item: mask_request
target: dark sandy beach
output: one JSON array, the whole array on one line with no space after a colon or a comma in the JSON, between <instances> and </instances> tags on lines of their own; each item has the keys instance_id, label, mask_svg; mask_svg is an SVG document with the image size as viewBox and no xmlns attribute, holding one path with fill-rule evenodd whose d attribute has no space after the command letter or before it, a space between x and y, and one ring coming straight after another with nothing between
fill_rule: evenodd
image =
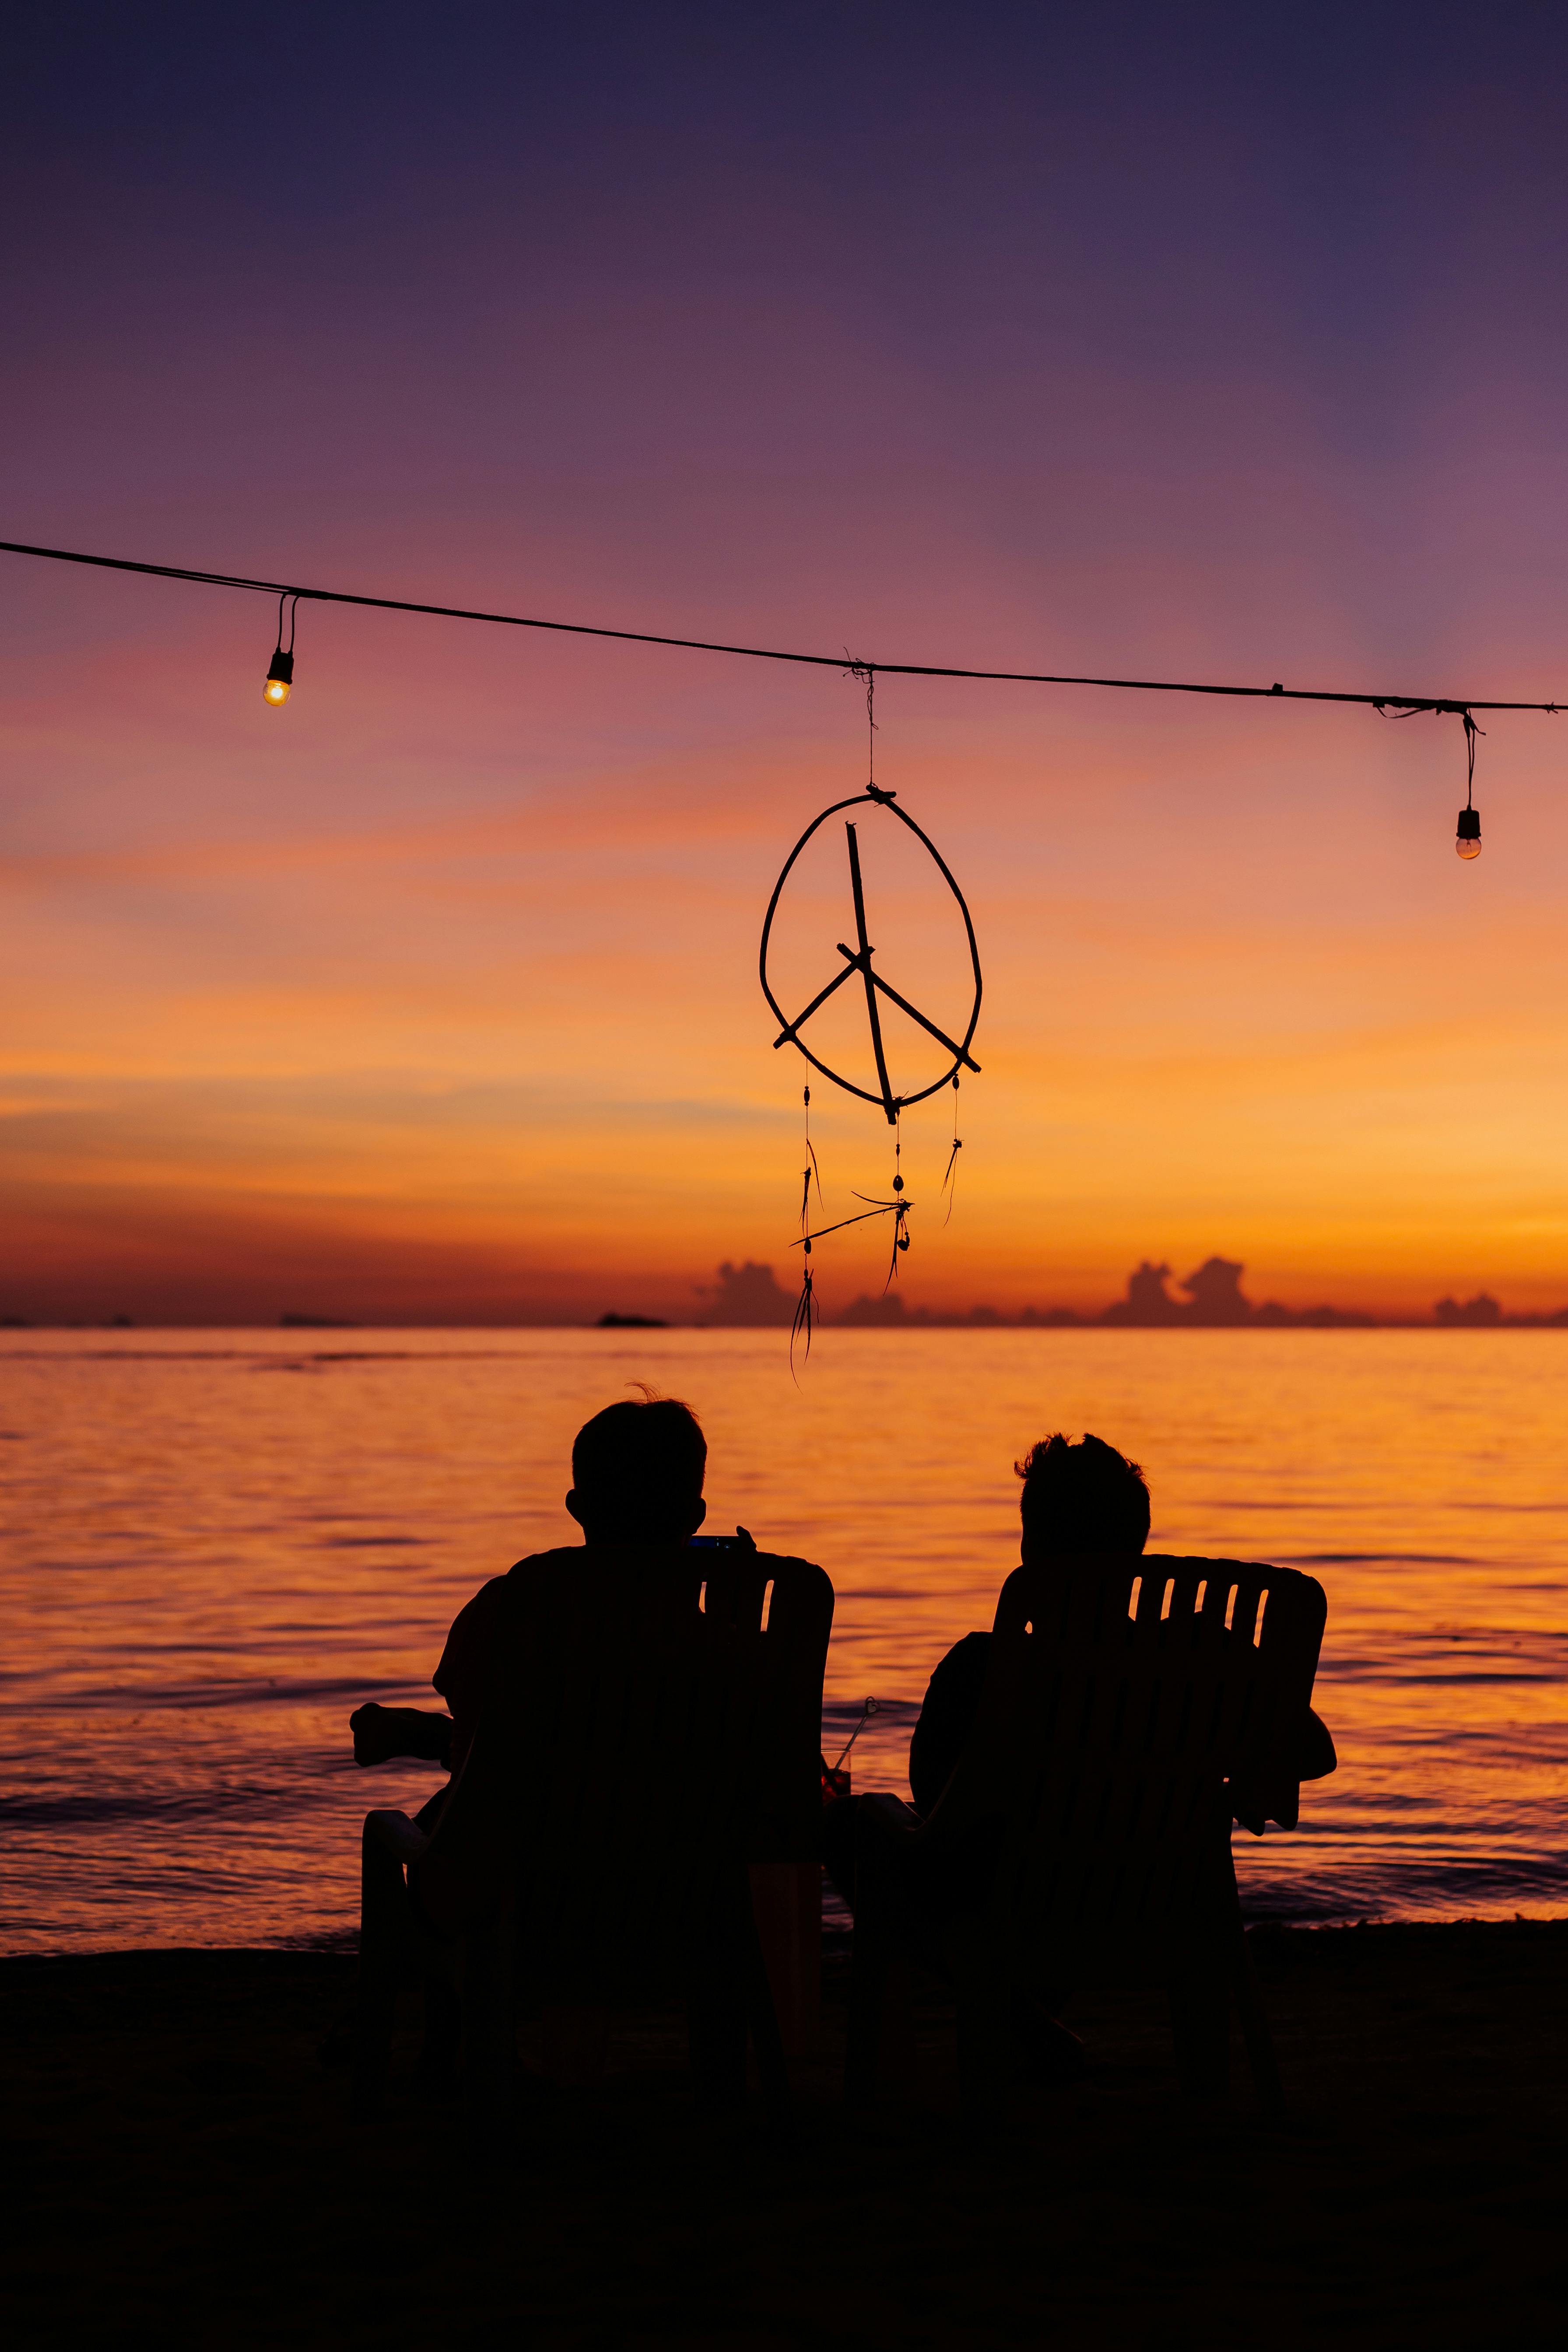
<instances>
[{"instance_id":1,"label":"dark sandy beach","mask_svg":"<svg viewBox=\"0 0 1568 2352\"><path fill-rule=\"evenodd\" d=\"M837 2099L847 1991L842 1962L829 1964L823 2058L796 2067L802 2147L787 2160L769 2152L757 2119L713 2124L690 2113L679 2021L659 2013L616 2020L605 2075L589 2088L530 2079L520 2167L483 2175L466 2161L457 2114L415 2095L413 2000L384 2123L351 2126L345 2074L319 2053L352 1999L355 1961L340 1954L183 1951L0 1962L10 2164L5 2301L11 2343L377 2344L719 2340L857 2345L1049 2340L1070 2345L1559 2344L1566 2294L1563 1987L1568 1922L1256 1932L1253 1940L1293 2112L1282 2128L1255 2122L1239 2045L1229 2105L1193 2107L1176 2095L1163 2002L1138 1995L1081 2000L1069 2014L1092 2048L1091 2074L1072 2090L1029 2094L1008 2126L974 2137L956 2117L951 2022L933 1987L921 2008L921 2078L909 2106L852 2116Z\"/></svg>"}]
</instances>

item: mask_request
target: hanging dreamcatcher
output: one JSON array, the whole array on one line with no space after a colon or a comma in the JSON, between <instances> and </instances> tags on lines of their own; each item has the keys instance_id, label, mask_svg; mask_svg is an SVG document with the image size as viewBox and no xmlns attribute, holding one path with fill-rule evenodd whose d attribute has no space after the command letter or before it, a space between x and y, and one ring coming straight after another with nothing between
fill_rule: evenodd
<instances>
[{"instance_id":1,"label":"hanging dreamcatcher","mask_svg":"<svg viewBox=\"0 0 1568 2352\"><path fill-rule=\"evenodd\" d=\"M803 1282L792 1328L791 1347L804 1334L807 1353L817 1312L811 1260L814 1243L853 1224L889 1215L893 1223L886 1289L898 1274L900 1256L910 1248L910 1211L901 1169L901 1117L904 1110L951 1087L953 1094L953 1131L942 1187L951 1217L958 1154L957 1098L961 1070L980 1073L969 1050L980 1015L983 979L973 924L962 891L941 854L921 827L897 804L896 794L875 784L874 771L865 792L828 806L805 828L783 866L768 905L761 939L759 967L763 993L781 1026L773 1048L791 1044L821 1076L853 1097L879 1108L895 1134L895 1164L888 1199L855 1192L865 1207L844 1219L811 1229L812 1190L816 1186L819 1216L824 1213L820 1173L810 1135L810 1086L803 1090L806 1127L798 1246L803 1252ZM935 866L962 918L973 989L962 1034L953 1036L900 991L874 962L876 950L868 933L858 824L868 819L895 821L915 837ZM847 810L859 810L863 816L844 822L855 945L836 941L840 966L798 1013L787 1014L770 981L769 950L781 898L797 859L825 823ZM875 1087L861 1085L823 1058L800 1034L840 990L858 982L863 990ZM882 1025L881 1001L898 1009L941 1052L937 1075L896 1090L889 1074ZM868 719L874 751L874 667L851 663L851 674L866 679Z\"/></svg>"}]
</instances>

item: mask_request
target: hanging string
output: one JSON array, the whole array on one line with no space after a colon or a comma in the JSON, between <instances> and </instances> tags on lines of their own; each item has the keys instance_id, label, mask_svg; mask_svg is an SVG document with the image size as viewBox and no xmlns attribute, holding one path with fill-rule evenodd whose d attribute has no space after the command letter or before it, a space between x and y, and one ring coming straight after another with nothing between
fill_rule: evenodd
<instances>
[{"instance_id":1,"label":"hanging string","mask_svg":"<svg viewBox=\"0 0 1568 2352\"><path fill-rule=\"evenodd\" d=\"M958 1154L962 1148L962 1140L958 1133L958 1104L959 1076L955 1070L952 1081L953 1098L953 1132L950 1155L941 1190L949 1193L947 1212L943 1221L944 1227L950 1223L956 1196L955 1171Z\"/></svg>"},{"instance_id":2,"label":"hanging string","mask_svg":"<svg viewBox=\"0 0 1568 2352\"><path fill-rule=\"evenodd\" d=\"M810 1088L808 1084L803 1090L803 1102L805 1116L805 1147L807 1163L803 1172L803 1199L801 1217L803 1236L807 1229L807 1218L811 1188L815 1180L820 1208L823 1195L819 1167L811 1137L809 1125Z\"/></svg>"},{"instance_id":3,"label":"hanging string","mask_svg":"<svg viewBox=\"0 0 1568 2352\"><path fill-rule=\"evenodd\" d=\"M1473 808L1473 787L1478 734L1484 731L1478 729L1470 710L1467 708L1461 713L1465 731L1467 749L1467 809Z\"/></svg>"},{"instance_id":4,"label":"hanging string","mask_svg":"<svg viewBox=\"0 0 1568 2352\"><path fill-rule=\"evenodd\" d=\"M1461 718L1467 746L1468 784L1467 807L1473 805L1473 786L1477 737L1486 731L1479 729L1473 717L1472 705L1451 702L1409 702L1398 708L1385 707L1385 698L1369 698L1381 717L1395 720L1406 719L1418 715L1457 715ZM1478 703L1475 707L1491 709L1507 709L1510 705ZM1558 706L1547 705L1540 708L1554 714Z\"/></svg>"},{"instance_id":5,"label":"hanging string","mask_svg":"<svg viewBox=\"0 0 1568 2352\"><path fill-rule=\"evenodd\" d=\"M894 1240L887 1287L897 1272L899 1254L910 1247L906 1221L912 1203L904 1198L904 1181L897 1166L901 1150L901 1111L895 1124L896 1172L892 1183L892 1198L883 1201L853 1191L852 1196L868 1203L864 1210L825 1228L805 1233L791 1247L801 1246L808 1257L814 1243L856 1223L890 1213L894 1218ZM809 1287L810 1276L808 1269L805 1285Z\"/></svg>"},{"instance_id":6,"label":"hanging string","mask_svg":"<svg viewBox=\"0 0 1568 2352\"><path fill-rule=\"evenodd\" d=\"M895 1120L895 1174L892 1181L894 1227L889 1273L884 1285L884 1295L898 1273L900 1253L908 1251L910 1244L907 1221L910 1204L904 1198L904 1181L901 1174L901 1104Z\"/></svg>"},{"instance_id":7,"label":"hanging string","mask_svg":"<svg viewBox=\"0 0 1568 2352\"><path fill-rule=\"evenodd\" d=\"M874 715L874 704L877 666L849 655L846 648L847 674L864 681L866 688L866 704L868 736L868 791L872 797L886 797L877 793L874 771L875 734L879 730Z\"/></svg>"}]
</instances>

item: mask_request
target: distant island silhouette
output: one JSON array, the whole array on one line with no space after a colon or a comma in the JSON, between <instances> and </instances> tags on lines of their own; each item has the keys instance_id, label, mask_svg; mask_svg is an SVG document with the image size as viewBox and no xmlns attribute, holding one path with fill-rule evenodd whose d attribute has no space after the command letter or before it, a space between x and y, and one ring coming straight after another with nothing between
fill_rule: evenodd
<instances>
[{"instance_id":1,"label":"distant island silhouette","mask_svg":"<svg viewBox=\"0 0 1568 2352\"><path fill-rule=\"evenodd\" d=\"M1327 1304L1295 1311L1272 1301L1255 1307L1240 1290L1245 1265L1215 1255L1209 1258L1177 1284L1186 1299L1173 1298L1165 1286L1172 1274L1168 1264L1143 1260L1128 1279L1127 1296L1091 1319L1106 1324L1144 1328L1181 1326L1192 1328L1233 1328L1254 1324L1276 1328L1373 1328L1378 1318L1364 1311L1343 1309Z\"/></svg>"},{"instance_id":2,"label":"distant island silhouette","mask_svg":"<svg viewBox=\"0 0 1568 2352\"><path fill-rule=\"evenodd\" d=\"M983 1303L959 1312L909 1306L899 1290L857 1296L846 1308L825 1314L824 1324L847 1328L914 1329L970 1328L1474 1328L1568 1327L1568 1307L1548 1313L1509 1314L1485 1291L1461 1303L1450 1297L1436 1301L1430 1318L1379 1316L1327 1303L1294 1309L1272 1300L1256 1306L1241 1290L1245 1264L1213 1255L1174 1285L1170 1264L1145 1259L1129 1275L1125 1296L1095 1313L1061 1307L1026 1307L1012 1315ZM795 1296L779 1284L772 1265L747 1259L743 1264L721 1263L713 1283L696 1286L700 1304L691 1319L698 1328L788 1328L793 1318ZM626 1326L655 1319L605 1315L601 1327Z\"/></svg>"},{"instance_id":3,"label":"distant island silhouette","mask_svg":"<svg viewBox=\"0 0 1568 2352\"><path fill-rule=\"evenodd\" d=\"M901 1286L858 1295L843 1305L836 1283L829 1283L823 1324L848 1329L1013 1328L1260 1329L1432 1328L1462 1331L1568 1328L1568 1305L1552 1311L1509 1312L1489 1291L1436 1299L1429 1313L1381 1315L1327 1303L1292 1308L1272 1299L1256 1305L1242 1289L1246 1265L1215 1254L1178 1279L1168 1263L1144 1258L1127 1276L1124 1296L1098 1309L1028 1304L1012 1312L982 1301L962 1310L910 1304ZM712 1281L690 1286L695 1303L685 1309L665 1276L643 1277L630 1292L644 1303L613 1307L587 1318L558 1307L480 1320L427 1313L413 1319L392 1309L353 1317L297 1308L277 1314L276 1328L299 1334L390 1328L597 1328L613 1332L673 1328L789 1329L795 1314L798 1265L783 1267L748 1258L721 1263ZM125 1330L194 1328L181 1318L124 1313L74 1317L19 1314L8 1306L0 1315L0 1332L40 1328ZM214 1317L207 1318L215 1328L253 1328L241 1317Z\"/></svg>"}]
</instances>

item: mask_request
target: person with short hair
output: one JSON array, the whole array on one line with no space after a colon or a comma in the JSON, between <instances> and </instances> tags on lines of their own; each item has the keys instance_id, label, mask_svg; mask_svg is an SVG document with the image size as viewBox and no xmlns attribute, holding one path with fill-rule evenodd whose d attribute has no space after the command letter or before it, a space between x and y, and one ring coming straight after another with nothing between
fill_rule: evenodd
<instances>
[{"instance_id":1,"label":"person with short hair","mask_svg":"<svg viewBox=\"0 0 1568 2352\"><path fill-rule=\"evenodd\" d=\"M1074 1443L1059 1431L1033 1445L1014 1470L1021 1481L1022 1563L1075 1555L1142 1553L1151 1528L1151 1498L1142 1466L1091 1433ZM936 1806L973 1728L988 1669L993 1634L973 1631L951 1648L932 1675L911 1741L909 1773L913 1809L923 1817ZM1294 1824L1291 1793L1302 1780L1325 1777L1337 1767L1333 1740L1321 1718L1309 1707L1291 1760L1292 1780L1278 1789L1233 1790L1237 1819L1256 1833L1279 1811Z\"/></svg>"},{"instance_id":2,"label":"person with short hair","mask_svg":"<svg viewBox=\"0 0 1568 2352\"><path fill-rule=\"evenodd\" d=\"M431 1682L451 1712L447 1715L368 1704L350 1717L356 1763L368 1767L402 1756L431 1759L456 1772L465 1759L487 1700L493 1661L502 1654L512 1581L554 1559L569 1572L582 1550L612 1548L654 1552L688 1545L705 1518L706 1441L694 1412L684 1402L647 1391L641 1399L618 1401L594 1416L579 1431L572 1450L572 1483L564 1507L583 1529L584 1546L525 1558L484 1585L454 1620ZM430 1827L444 1790L419 1815L421 1826Z\"/></svg>"},{"instance_id":3,"label":"person with short hair","mask_svg":"<svg viewBox=\"0 0 1568 2352\"><path fill-rule=\"evenodd\" d=\"M1021 1481L1022 1561L1026 1567L1055 1558L1143 1553L1151 1528L1151 1496L1142 1466L1091 1433L1074 1443L1059 1431L1033 1445L1013 1467ZM914 1814L927 1817L939 1803L974 1728L990 1664L993 1633L974 1631L952 1645L931 1678L910 1745L909 1777ZM1047 1990L1038 1999L1018 1987L1012 1995L1010 2022L1016 2068L1021 2079L1038 2084L1064 2085L1080 2078L1088 2062L1084 2044L1056 2014L1067 1998L1066 1990ZM1279 1811L1293 1822L1292 1800L1299 1781L1332 1772L1336 1760L1331 1738L1319 1717L1309 1708L1290 1768L1295 1778L1279 1790L1231 1790L1231 1801L1245 1825L1261 1833L1264 1817ZM856 1837L847 1807L842 1823L831 1822L825 1848L830 1874L853 1905ZM981 1880L989 1865L978 1857Z\"/></svg>"},{"instance_id":4,"label":"person with short hair","mask_svg":"<svg viewBox=\"0 0 1568 2352\"><path fill-rule=\"evenodd\" d=\"M1021 1486L1022 1560L1026 1565L1054 1555L1142 1552L1152 1526L1149 1488L1141 1467L1096 1435L1087 1434L1076 1444L1059 1431L1036 1444L1014 1466ZM945 1654L931 1676L910 1746L909 1775L912 1801L922 1817L934 1810L973 1727L989 1664L992 1633L976 1631L965 1635Z\"/></svg>"}]
</instances>

